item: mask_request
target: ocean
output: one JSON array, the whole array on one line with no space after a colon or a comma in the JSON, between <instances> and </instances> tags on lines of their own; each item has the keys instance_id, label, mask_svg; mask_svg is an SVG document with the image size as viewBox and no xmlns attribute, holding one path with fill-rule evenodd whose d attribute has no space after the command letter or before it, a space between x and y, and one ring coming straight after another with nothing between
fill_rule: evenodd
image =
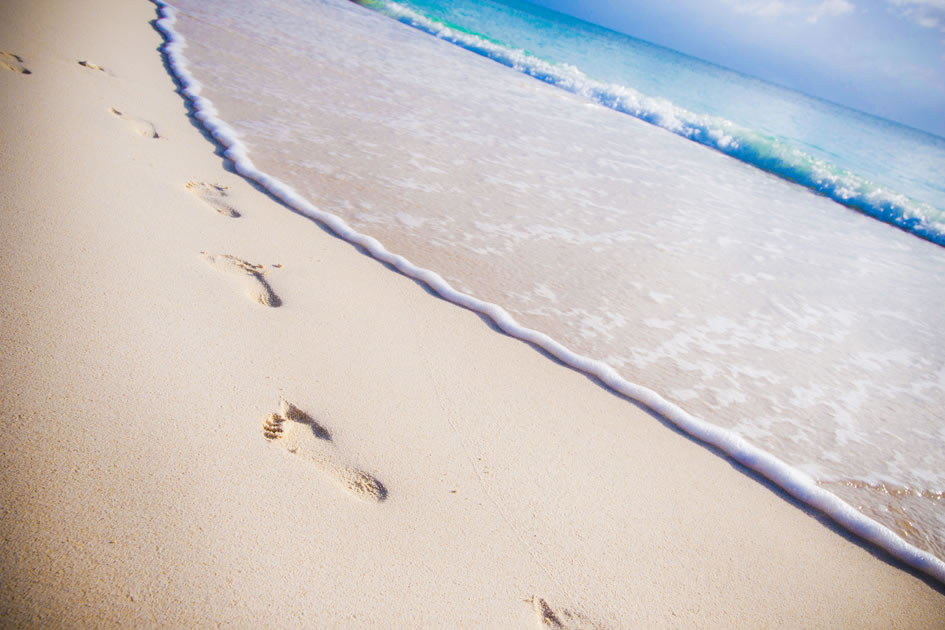
<instances>
[{"instance_id":1,"label":"ocean","mask_svg":"<svg viewBox=\"0 0 945 630\"><path fill-rule=\"evenodd\" d=\"M201 119L241 171L288 203L453 301L489 315L504 331L527 340L660 413L695 437L714 445L852 530L943 580L945 572L945 256L945 139L770 84L588 23L515 0L363 0L172 0L160 25L171 40L168 57Z\"/></svg>"}]
</instances>

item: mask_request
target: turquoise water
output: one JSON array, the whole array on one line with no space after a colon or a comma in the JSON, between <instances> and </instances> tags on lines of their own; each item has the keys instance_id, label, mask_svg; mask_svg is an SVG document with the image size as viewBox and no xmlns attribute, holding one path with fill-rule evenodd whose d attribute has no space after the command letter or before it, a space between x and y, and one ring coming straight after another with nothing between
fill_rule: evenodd
<instances>
[{"instance_id":1,"label":"turquoise water","mask_svg":"<svg viewBox=\"0 0 945 630\"><path fill-rule=\"evenodd\" d=\"M945 243L945 139L767 83L577 19L516 0L460 0L453 2L414 0L370 0L360 3L417 28L530 75L713 148L749 164L809 188L840 203L941 245Z\"/></svg>"}]
</instances>

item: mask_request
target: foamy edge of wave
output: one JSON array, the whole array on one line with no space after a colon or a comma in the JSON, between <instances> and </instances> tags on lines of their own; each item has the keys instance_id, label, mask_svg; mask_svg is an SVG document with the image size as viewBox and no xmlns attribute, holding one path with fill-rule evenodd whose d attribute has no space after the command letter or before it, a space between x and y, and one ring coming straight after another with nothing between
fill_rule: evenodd
<instances>
[{"instance_id":1,"label":"foamy edge of wave","mask_svg":"<svg viewBox=\"0 0 945 630\"><path fill-rule=\"evenodd\" d=\"M223 156L231 161L239 174L257 183L282 202L329 228L339 237L363 248L375 259L393 266L403 274L423 283L444 299L488 317L505 333L539 347L567 365L597 378L609 388L640 403L694 438L721 450L734 460L761 475L800 501L824 513L841 526L885 550L897 559L945 584L945 562L929 553L912 546L888 528L862 514L838 497L817 486L812 478L746 441L735 433L701 420L663 398L654 391L623 379L610 365L577 354L545 334L522 326L502 308L457 291L435 272L418 267L402 256L390 253L378 240L354 230L339 216L320 210L283 182L257 169L234 129L219 118L213 103L200 95L201 85L190 73L183 52L187 42L173 27L176 22L177 9L162 0L152 0L159 9L155 25L166 39L161 49L183 94L192 104L195 116L210 134L224 149Z\"/></svg>"}]
</instances>

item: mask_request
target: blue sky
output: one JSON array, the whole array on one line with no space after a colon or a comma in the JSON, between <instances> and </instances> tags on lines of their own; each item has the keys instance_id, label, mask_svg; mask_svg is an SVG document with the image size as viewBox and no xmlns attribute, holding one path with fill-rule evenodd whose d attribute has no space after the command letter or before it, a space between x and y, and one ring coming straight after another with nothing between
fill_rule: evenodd
<instances>
[{"instance_id":1,"label":"blue sky","mask_svg":"<svg viewBox=\"0 0 945 630\"><path fill-rule=\"evenodd\" d=\"M649 0L530 0L536 4L560 11L727 67L945 137L945 0L676 0L668 3Z\"/></svg>"}]
</instances>

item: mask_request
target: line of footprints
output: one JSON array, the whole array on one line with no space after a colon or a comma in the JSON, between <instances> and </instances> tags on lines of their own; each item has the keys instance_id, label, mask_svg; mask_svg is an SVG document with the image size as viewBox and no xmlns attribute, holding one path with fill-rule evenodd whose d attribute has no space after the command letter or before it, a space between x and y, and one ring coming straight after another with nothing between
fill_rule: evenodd
<instances>
[{"instance_id":1,"label":"line of footprints","mask_svg":"<svg viewBox=\"0 0 945 630\"><path fill-rule=\"evenodd\" d=\"M264 276L266 272L264 266L250 263L244 260L228 254L213 255L206 252L200 252L203 259L208 265L217 270L240 279L244 286L247 296L256 303L269 307L279 307L282 301L274 292ZM191 181L186 184L186 188L207 206L224 217L237 218L242 216L230 202L226 186L205 182ZM111 106L107 111L125 123L135 133L148 139L160 139L161 137L153 123L131 115ZM0 69L25 75L32 74L23 57L15 53L0 50ZM110 71L98 64L87 60L77 60L77 64L91 73L115 76ZM281 268L280 264L274 264L273 268Z\"/></svg>"},{"instance_id":2,"label":"line of footprints","mask_svg":"<svg viewBox=\"0 0 945 630\"><path fill-rule=\"evenodd\" d=\"M277 308L282 302L264 277L266 272L263 265L257 265L228 254L212 255L206 252L201 252L204 261L214 269L239 278L242 282L249 298L260 305ZM186 188L212 210L225 217L236 218L241 216L228 199L229 195L225 186L205 182L191 181L186 184ZM130 115L112 106L108 111L117 118L121 119L132 131L143 137L151 139L162 138L152 122ZM0 69L25 75L32 74L23 57L9 51L0 51ZM105 68L89 60L79 60L75 63L91 72L115 76ZM276 263L275 268L282 267Z\"/></svg>"},{"instance_id":3,"label":"line of footprints","mask_svg":"<svg viewBox=\"0 0 945 630\"><path fill-rule=\"evenodd\" d=\"M305 458L342 488L361 500L376 503L383 502L387 497L387 489L377 478L345 462L343 457L337 452L329 431L308 414L292 403L281 398L278 411L267 415L262 425L263 435L268 441L281 444L288 452ZM265 268L230 255L201 252L202 259L214 269L242 279L248 298L259 304L276 308L282 303L265 278ZM544 599L535 596L525 601L532 605L539 626L546 628L599 628L584 616L567 609L553 610ZM229 201L227 187L205 182L191 181L186 184L187 189L210 208L224 217L237 218L241 215ZM146 138L157 139L161 137L151 122L129 115L115 108L108 108L111 114L124 121L132 131ZM0 50L0 69L27 75L32 74L20 55ZM89 61L82 60L76 63L88 70L111 75L105 68Z\"/></svg>"},{"instance_id":4,"label":"line of footprints","mask_svg":"<svg viewBox=\"0 0 945 630\"><path fill-rule=\"evenodd\" d=\"M264 306L277 307L281 304L281 300L272 289L265 277L266 271L264 265L251 263L237 257L226 254L211 254L207 252L201 252L202 259L211 267L226 274L237 277L242 283L248 297L255 302ZM229 195L226 186L204 182L191 181L185 186L191 193L220 215L230 218L237 218L241 216L228 199ZM274 264L273 268L281 268L281 264Z\"/></svg>"}]
</instances>

